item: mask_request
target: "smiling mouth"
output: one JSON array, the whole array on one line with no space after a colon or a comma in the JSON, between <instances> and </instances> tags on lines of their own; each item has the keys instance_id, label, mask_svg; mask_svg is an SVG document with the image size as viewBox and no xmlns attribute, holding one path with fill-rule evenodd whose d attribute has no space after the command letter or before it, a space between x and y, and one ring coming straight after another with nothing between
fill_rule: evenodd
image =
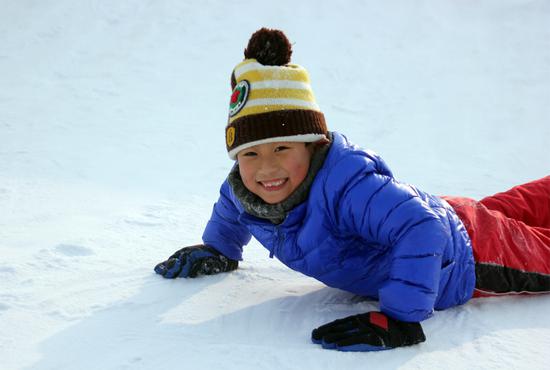
<instances>
[{"instance_id":1,"label":"smiling mouth","mask_svg":"<svg viewBox=\"0 0 550 370\"><path fill-rule=\"evenodd\" d=\"M260 181L257 183L261 184L264 189L268 191L275 191L279 190L287 183L288 179L289 178L283 178L285 179L280 179L265 181Z\"/></svg>"}]
</instances>

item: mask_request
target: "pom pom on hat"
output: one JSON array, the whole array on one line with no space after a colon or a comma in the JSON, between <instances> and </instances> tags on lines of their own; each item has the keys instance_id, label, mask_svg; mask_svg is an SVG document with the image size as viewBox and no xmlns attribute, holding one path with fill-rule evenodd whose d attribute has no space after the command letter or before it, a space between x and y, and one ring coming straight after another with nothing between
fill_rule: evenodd
<instances>
[{"instance_id":1,"label":"pom pom on hat","mask_svg":"<svg viewBox=\"0 0 550 370\"><path fill-rule=\"evenodd\" d=\"M238 152L252 146L272 142L290 141L299 142L314 142L320 140L326 140L327 128L324 116L317 104L311 87L308 73L302 66L290 63L292 47L288 39L282 31L262 27L252 35L244 52L245 59L234 68L231 77L232 94L230 98L228 122L226 128L226 145L229 157L235 160Z\"/></svg>"},{"instance_id":2,"label":"pom pom on hat","mask_svg":"<svg viewBox=\"0 0 550 370\"><path fill-rule=\"evenodd\" d=\"M264 65L280 66L288 64L290 62L292 53L292 47L287 37L282 31L273 29L261 28L252 35L247 46L244 51L244 55L246 59L255 59L260 63Z\"/></svg>"}]
</instances>

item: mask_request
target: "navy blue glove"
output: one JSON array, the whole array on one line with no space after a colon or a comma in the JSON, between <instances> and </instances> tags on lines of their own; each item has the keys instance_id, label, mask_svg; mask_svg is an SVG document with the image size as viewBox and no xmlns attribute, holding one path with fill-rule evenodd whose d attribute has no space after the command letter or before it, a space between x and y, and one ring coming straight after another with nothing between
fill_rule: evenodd
<instances>
[{"instance_id":1,"label":"navy blue glove","mask_svg":"<svg viewBox=\"0 0 550 370\"><path fill-rule=\"evenodd\" d=\"M238 261L230 259L226 257L215 249L206 245L196 245L183 248L177 251L165 261L157 264L154 270L165 278L187 277L192 278L202 275L211 275L236 269L238 266Z\"/></svg>"},{"instance_id":2,"label":"navy blue glove","mask_svg":"<svg viewBox=\"0 0 550 370\"><path fill-rule=\"evenodd\" d=\"M325 349L334 349L342 351L378 351L417 344L425 341L425 336L419 322L405 322L390 318L380 312L367 312L369 313L360 314L337 320L319 327L312 332L312 341L317 344L321 344Z\"/></svg>"}]
</instances>

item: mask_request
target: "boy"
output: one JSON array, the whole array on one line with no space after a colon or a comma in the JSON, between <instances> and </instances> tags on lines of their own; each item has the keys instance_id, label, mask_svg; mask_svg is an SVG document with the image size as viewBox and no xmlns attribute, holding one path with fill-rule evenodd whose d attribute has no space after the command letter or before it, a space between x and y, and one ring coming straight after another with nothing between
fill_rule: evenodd
<instances>
[{"instance_id":1,"label":"boy","mask_svg":"<svg viewBox=\"0 0 550 370\"><path fill-rule=\"evenodd\" d=\"M436 197L396 181L384 161L374 153L360 149L339 133L328 131L324 117L316 104L305 68L290 63L291 45L281 31L262 29L253 34L245 51L245 60L233 69L229 120L226 130L226 143L230 158L238 160L221 187L220 195L203 235L204 244L183 248L155 267L155 271L166 278L193 277L230 271L237 268L242 252L252 235L275 256L289 267L337 288L380 301L380 311L351 316L319 327L312 332L312 340L324 347L346 351L374 351L416 344L426 340L420 322L430 317L435 309L443 309L465 303L474 295L520 292L540 292L550 290L550 176L478 202L467 198Z\"/></svg>"}]
</instances>

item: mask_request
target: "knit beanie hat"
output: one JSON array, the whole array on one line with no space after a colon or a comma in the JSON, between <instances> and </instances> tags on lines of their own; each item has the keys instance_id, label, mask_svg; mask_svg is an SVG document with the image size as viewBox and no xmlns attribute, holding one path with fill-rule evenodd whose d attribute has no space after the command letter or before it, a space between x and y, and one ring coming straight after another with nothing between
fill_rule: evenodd
<instances>
[{"instance_id":1,"label":"knit beanie hat","mask_svg":"<svg viewBox=\"0 0 550 370\"><path fill-rule=\"evenodd\" d=\"M284 141L289 142L315 142L326 137L327 129L324 117L317 104L311 88L308 73L304 68L296 64L289 64L292 52L290 43L282 31L262 28L252 35L244 52L245 59L234 68L231 78L232 95L230 101L228 123L225 130L226 136L226 145L230 159L236 159L237 153L246 148L265 143Z\"/></svg>"}]
</instances>

